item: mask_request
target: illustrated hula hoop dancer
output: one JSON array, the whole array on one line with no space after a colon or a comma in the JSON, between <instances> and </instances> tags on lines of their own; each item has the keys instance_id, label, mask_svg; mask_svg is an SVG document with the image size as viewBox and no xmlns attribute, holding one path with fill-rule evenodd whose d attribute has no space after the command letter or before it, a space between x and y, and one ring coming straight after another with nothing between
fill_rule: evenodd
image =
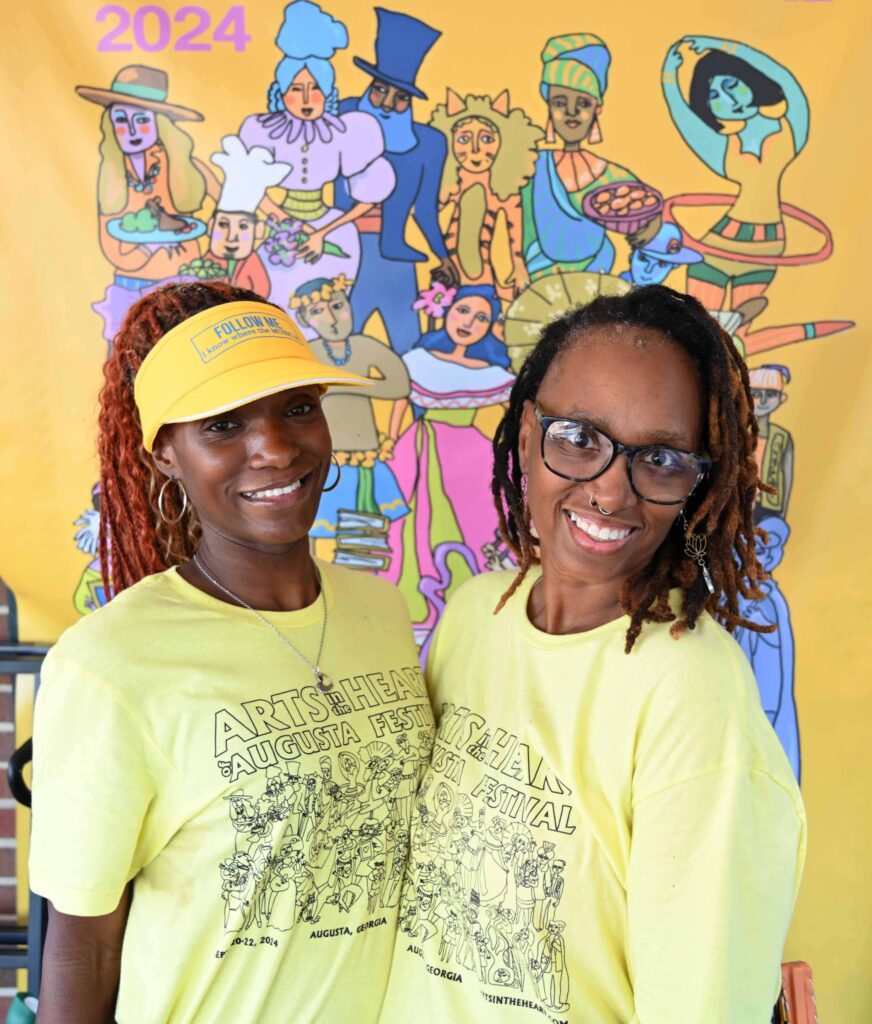
<instances>
[{"instance_id":1,"label":"illustrated hula hoop dancer","mask_svg":"<svg viewBox=\"0 0 872 1024\"><path fill-rule=\"evenodd\" d=\"M51 902L39 1013L44 1024L83 1024L96 1021L293 1021L305 1024L377 1023L388 978L400 895L381 874L386 859L407 861L411 800L388 799L402 777L389 769L409 756L394 727L429 740L432 720L405 602L388 582L311 558L309 533L327 477L334 475L330 435L320 400L328 387L366 385L365 379L317 360L289 316L254 293L221 282L183 283L158 288L131 308L106 364L100 415L100 561L110 602L67 630L47 657L35 714L30 885ZM338 779L347 760L371 765L377 748L384 783L345 801ZM366 895L349 874L350 866L371 880ZM429 745L415 756L428 761Z\"/></svg>"},{"instance_id":2,"label":"illustrated hula hoop dancer","mask_svg":"<svg viewBox=\"0 0 872 1024\"><path fill-rule=\"evenodd\" d=\"M764 295L780 266L799 265L827 258L833 246L829 228L812 215L782 202L781 183L785 171L808 143L809 103L800 85L790 71L765 54L743 43L704 36L687 36L671 47L663 64L662 87L673 122L690 149L717 175L739 186L735 198L724 195L678 196L667 202L665 216L680 206L728 205L729 209L695 245L705 259L688 268L687 290L709 310L736 309ZM849 329L854 322L837 320L788 325L751 332L747 322L739 331L748 355ZM786 255L785 216L792 216L810 226L824 238L817 253Z\"/></svg>"}]
</instances>

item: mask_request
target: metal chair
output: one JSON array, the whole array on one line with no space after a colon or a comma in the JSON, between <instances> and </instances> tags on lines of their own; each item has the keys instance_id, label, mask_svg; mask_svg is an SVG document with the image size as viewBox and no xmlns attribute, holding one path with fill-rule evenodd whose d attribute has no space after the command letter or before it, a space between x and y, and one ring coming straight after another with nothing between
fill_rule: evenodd
<instances>
[{"instance_id":1,"label":"metal chair","mask_svg":"<svg viewBox=\"0 0 872 1024\"><path fill-rule=\"evenodd\" d=\"M27 988L34 993L38 993L41 979L42 956L47 926L47 900L30 891L27 926L9 926L0 928L0 969L24 969L27 973ZM49 647L23 644L0 644L0 675L10 675L13 680L13 697L15 692L15 681L18 675L33 675L35 679L34 696L38 687L41 666ZM23 777L23 769L32 758L32 740L28 739L8 758L7 777L10 790L17 803L31 807L31 793Z\"/></svg>"}]
</instances>

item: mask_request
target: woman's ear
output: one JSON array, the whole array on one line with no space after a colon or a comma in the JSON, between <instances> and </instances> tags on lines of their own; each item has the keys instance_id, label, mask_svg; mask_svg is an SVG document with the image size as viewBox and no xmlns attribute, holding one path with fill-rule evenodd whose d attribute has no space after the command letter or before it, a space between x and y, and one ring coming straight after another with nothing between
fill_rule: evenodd
<instances>
[{"instance_id":1,"label":"woman's ear","mask_svg":"<svg viewBox=\"0 0 872 1024\"><path fill-rule=\"evenodd\" d=\"M174 479L179 477L179 468L175 452L172 443L170 431L165 427L161 427L156 436L151 453L152 461L159 472L166 477Z\"/></svg>"},{"instance_id":2,"label":"woman's ear","mask_svg":"<svg viewBox=\"0 0 872 1024\"><path fill-rule=\"evenodd\" d=\"M537 426L533 404L529 399L524 402L519 430L518 451L519 467L522 474L527 474L530 459L528 452L534 429Z\"/></svg>"}]
</instances>

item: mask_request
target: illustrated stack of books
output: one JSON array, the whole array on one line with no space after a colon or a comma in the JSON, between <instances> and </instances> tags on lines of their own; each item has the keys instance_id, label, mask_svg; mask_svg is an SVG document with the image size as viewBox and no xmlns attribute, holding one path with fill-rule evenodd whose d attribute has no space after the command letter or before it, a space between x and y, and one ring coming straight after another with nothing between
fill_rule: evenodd
<instances>
[{"instance_id":1,"label":"illustrated stack of books","mask_svg":"<svg viewBox=\"0 0 872 1024\"><path fill-rule=\"evenodd\" d=\"M340 510L338 515L334 563L375 572L383 570L390 564L391 551L388 545L387 535L390 523L387 517L378 514L347 510Z\"/></svg>"}]
</instances>

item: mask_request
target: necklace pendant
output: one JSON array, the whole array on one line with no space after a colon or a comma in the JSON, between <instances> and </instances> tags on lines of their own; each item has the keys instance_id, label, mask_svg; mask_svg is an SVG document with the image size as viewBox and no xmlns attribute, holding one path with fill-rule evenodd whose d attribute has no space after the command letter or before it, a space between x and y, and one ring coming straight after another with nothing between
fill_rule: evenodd
<instances>
[{"instance_id":1,"label":"necklace pendant","mask_svg":"<svg viewBox=\"0 0 872 1024\"><path fill-rule=\"evenodd\" d=\"M333 682L331 678L320 670L320 668L315 668L316 684L318 691L324 693L329 692L333 687Z\"/></svg>"}]
</instances>

